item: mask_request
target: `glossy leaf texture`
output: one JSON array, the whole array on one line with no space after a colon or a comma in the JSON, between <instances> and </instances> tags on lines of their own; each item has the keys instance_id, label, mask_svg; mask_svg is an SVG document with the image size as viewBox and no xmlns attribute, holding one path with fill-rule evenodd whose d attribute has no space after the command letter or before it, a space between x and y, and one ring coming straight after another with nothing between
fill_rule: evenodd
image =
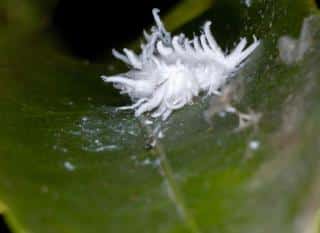
<instances>
[{"instance_id":1,"label":"glossy leaf texture","mask_svg":"<svg viewBox=\"0 0 320 233\"><path fill-rule=\"evenodd\" d=\"M224 233L264 232L283 233L287 232L308 233L319 232L320 190L320 136L320 109L318 104L320 96L320 17L312 1L296 0L217 0L210 4L205 0L198 3L205 4L206 9L202 14L188 0L165 17L165 23L175 26L177 32L183 32L190 36L200 30L206 20L211 20L213 33L223 48L230 50L239 39L246 36L250 40L254 33L263 43L233 80L241 80L241 87L234 91L238 97L230 103L242 112L254 111L263 115L258 123L241 131L235 131L238 125L237 118L229 114L219 114L207 119L205 113L212 112L211 98L199 98L194 104L176 112L165 123L155 122L153 126L146 126L129 111L116 111L117 106L127 104L129 100L99 78L101 74L111 75L127 69L110 56L103 64L94 64L74 58L60 47L53 33L46 29L48 12L54 7L55 1L50 1L46 4L39 1L12 1L0 8L0 209L13 232L48 233L134 232L173 233L183 232ZM164 136L154 148L150 148L150 131L159 125L162 129ZM196 15L193 19L176 28L175 16L181 23L185 13L187 20Z\"/></svg>"}]
</instances>

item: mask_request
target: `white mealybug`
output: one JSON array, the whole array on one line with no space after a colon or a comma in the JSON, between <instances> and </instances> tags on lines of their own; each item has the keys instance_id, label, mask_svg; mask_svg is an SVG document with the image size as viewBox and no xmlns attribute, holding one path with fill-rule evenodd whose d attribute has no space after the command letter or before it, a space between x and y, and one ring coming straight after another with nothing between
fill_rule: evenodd
<instances>
[{"instance_id":1,"label":"white mealybug","mask_svg":"<svg viewBox=\"0 0 320 233\"><path fill-rule=\"evenodd\" d=\"M151 112L151 116L155 118L160 116L164 121L168 118L172 111L183 107L184 105L192 103L193 97L197 96L202 93L219 95L219 90L226 82L229 77L240 68L247 57L256 49L260 42L254 36L254 43L245 49L247 42L243 37L233 51L228 54L224 53L215 40L210 31L210 21L205 23L201 35L190 40L182 34L173 37L165 29L158 15L159 9L153 9L153 14L156 24L151 29L151 34L144 32L146 43L141 45L142 52L138 55L132 51L127 49L123 49L124 55L113 49L113 55L117 58L128 64L132 69L123 74L118 74L110 77L102 76L104 81L114 83L115 87L121 90L121 94L128 94L134 103L130 106L120 107L120 109L131 109L135 110L135 116L139 116L146 112Z\"/></svg>"}]
</instances>

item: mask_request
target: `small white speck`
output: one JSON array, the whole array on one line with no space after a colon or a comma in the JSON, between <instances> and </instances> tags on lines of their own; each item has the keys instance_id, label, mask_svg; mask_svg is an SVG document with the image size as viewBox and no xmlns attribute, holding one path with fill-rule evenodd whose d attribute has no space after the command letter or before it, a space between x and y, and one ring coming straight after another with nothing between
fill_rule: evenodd
<instances>
[{"instance_id":1,"label":"small white speck","mask_svg":"<svg viewBox=\"0 0 320 233\"><path fill-rule=\"evenodd\" d=\"M151 160L149 158L145 159L142 163L142 165L150 165L151 164Z\"/></svg>"},{"instance_id":2,"label":"small white speck","mask_svg":"<svg viewBox=\"0 0 320 233\"><path fill-rule=\"evenodd\" d=\"M145 122L143 122L147 125L149 125L153 124L153 121L149 120L145 120Z\"/></svg>"},{"instance_id":3,"label":"small white speck","mask_svg":"<svg viewBox=\"0 0 320 233\"><path fill-rule=\"evenodd\" d=\"M135 136L136 136L136 134L133 130L129 130L131 131L128 131L128 134Z\"/></svg>"},{"instance_id":4,"label":"small white speck","mask_svg":"<svg viewBox=\"0 0 320 233\"><path fill-rule=\"evenodd\" d=\"M156 159L154 162L155 167L159 167L161 164L161 160L160 159Z\"/></svg>"},{"instance_id":5,"label":"small white speck","mask_svg":"<svg viewBox=\"0 0 320 233\"><path fill-rule=\"evenodd\" d=\"M217 114L222 118L224 118L226 116L226 112L224 111L222 111Z\"/></svg>"},{"instance_id":6,"label":"small white speck","mask_svg":"<svg viewBox=\"0 0 320 233\"><path fill-rule=\"evenodd\" d=\"M269 28L271 28L273 24L271 21L269 24Z\"/></svg>"},{"instance_id":7,"label":"small white speck","mask_svg":"<svg viewBox=\"0 0 320 233\"><path fill-rule=\"evenodd\" d=\"M104 146L103 146L96 148L95 152L96 151L97 152L108 151L113 150L118 148L118 146L116 145L106 145Z\"/></svg>"},{"instance_id":8,"label":"small white speck","mask_svg":"<svg viewBox=\"0 0 320 233\"><path fill-rule=\"evenodd\" d=\"M157 143L158 142L154 139L150 144L151 147L155 147Z\"/></svg>"},{"instance_id":9,"label":"small white speck","mask_svg":"<svg viewBox=\"0 0 320 233\"><path fill-rule=\"evenodd\" d=\"M248 7L252 6L251 5L251 0L244 0L245 5Z\"/></svg>"},{"instance_id":10,"label":"small white speck","mask_svg":"<svg viewBox=\"0 0 320 233\"><path fill-rule=\"evenodd\" d=\"M149 165L156 168L157 167L159 167L161 163L160 159L152 160L148 158L144 159L146 160L141 161L141 165L145 166L149 166Z\"/></svg>"},{"instance_id":11,"label":"small white speck","mask_svg":"<svg viewBox=\"0 0 320 233\"><path fill-rule=\"evenodd\" d=\"M84 122L88 121L88 118L86 117L82 117L82 121Z\"/></svg>"},{"instance_id":12,"label":"small white speck","mask_svg":"<svg viewBox=\"0 0 320 233\"><path fill-rule=\"evenodd\" d=\"M160 139L164 137L164 133L161 131L159 131L158 135L158 139L159 137Z\"/></svg>"},{"instance_id":13,"label":"small white speck","mask_svg":"<svg viewBox=\"0 0 320 233\"><path fill-rule=\"evenodd\" d=\"M75 166L70 162L69 161L65 161L64 163L64 167L69 171L74 171L75 170Z\"/></svg>"},{"instance_id":14,"label":"small white speck","mask_svg":"<svg viewBox=\"0 0 320 233\"><path fill-rule=\"evenodd\" d=\"M236 113L237 111L237 109L231 106L227 106L225 110L227 112L232 113Z\"/></svg>"},{"instance_id":15,"label":"small white speck","mask_svg":"<svg viewBox=\"0 0 320 233\"><path fill-rule=\"evenodd\" d=\"M54 145L53 148L55 150L63 153L67 153L68 151L68 149L63 147L57 146L59 145Z\"/></svg>"},{"instance_id":16,"label":"small white speck","mask_svg":"<svg viewBox=\"0 0 320 233\"><path fill-rule=\"evenodd\" d=\"M249 145L250 149L255 150L259 149L260 145L260 142L257 140L253 140L251 141L250 141Z\"/></svg>"}]
</instances>

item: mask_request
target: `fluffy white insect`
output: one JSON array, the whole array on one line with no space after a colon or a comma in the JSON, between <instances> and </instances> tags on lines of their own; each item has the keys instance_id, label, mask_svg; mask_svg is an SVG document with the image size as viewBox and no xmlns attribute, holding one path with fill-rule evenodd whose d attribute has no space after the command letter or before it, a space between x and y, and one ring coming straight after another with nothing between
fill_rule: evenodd
<instances>
[{"instance_id":1,"label":"fluffy white insect","mask_svg":"<svg viewBox=\"0 0 320 233\"><path fill-rule=\"evenodd\" d=\"M169 117L173 110L181 108L187 104L191 104L194 97L202 93L219 95L219 90L226 82L244 63L246 59L258 46L260 42L254 37L254 41L250 46L245 49L247 42L246 38L241 38L239 44L228 54L223 52L212 35L210 29L211 21L204 23L203 32L199 35L190 40L183 34L177 35L172 37L170 33L166 31L158 15L159 11L157 8L152 10L156 25L151 28L151 34L144 32L146 43L141 45L142 52L138 55L132 51L125 48L122 54L115 50L112 51L114 56L129 65L132 69L126 73L108 77L102 76L103 81L113 83L115 87L121 90L121 94L128 94L134 103L130 106L120 107L120 109L131 109L135 110L135 116L139 116L144 113L149 112L153 118L161 117L164 121Z\"/></svg>"}]
</instances>

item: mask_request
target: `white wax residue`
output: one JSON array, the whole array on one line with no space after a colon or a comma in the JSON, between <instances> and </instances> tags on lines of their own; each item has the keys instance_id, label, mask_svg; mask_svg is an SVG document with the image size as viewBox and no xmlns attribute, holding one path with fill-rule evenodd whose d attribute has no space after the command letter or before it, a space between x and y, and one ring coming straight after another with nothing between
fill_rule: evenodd
<instances>
[{"instance_id":1,"label":"white wax residue","mask_svg":"<svg viewBox=\"0 0 320 233\"><path fill-rule=\"evenodd\" d=\"M74 171L75 170L75 166L70 162L69 161L65 161L64 163L64 167L69 171Z\"/></svg>"},{"instance_id":2,"label":"white wax residue","mask_svg":"<svg viewBox=\"0 0 320 233\"><path fill-rule=\"evenodd\" d=\"M251 5L251 0L245 0L245 5L248 7L252 6Z\"/></svg>"},{"instance_id":3,"label":"white wax residue","mask_svg":"<svg viewBox=\"0 0 320 233\"><path fill-rule=\"evenodd\" d=\"M250 149L255 150L259 149L260 145L260 142L256 140L251 140L253 141L250 141L249 145Z\"/></svg>"}]
</instances>

